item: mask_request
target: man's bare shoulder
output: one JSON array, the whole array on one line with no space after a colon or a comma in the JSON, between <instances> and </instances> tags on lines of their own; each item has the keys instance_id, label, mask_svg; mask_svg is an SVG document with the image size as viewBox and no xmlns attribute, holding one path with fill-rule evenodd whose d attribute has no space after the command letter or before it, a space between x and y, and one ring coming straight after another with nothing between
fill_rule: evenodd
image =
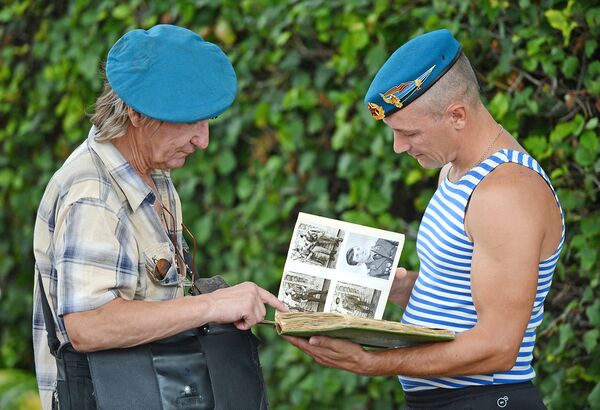
<instances>
[{"instance_id":1,"label":"man's bare shoulder","mask_svg":"<svg viewBox=\"0 0 600 410\"><path fill-rule=\"evenodd\" d=\"M545 232L550 224L560 222L556 217L558 209L553 195L547 183L541 176L531 169L517 164L508 163L500 166L483 179L474 192L469 204L466 223L470 235L474 234L476 230L483 227L487 230L497 230L502 225L509 224L513 232L522 229Z\"/></svg>"},{"instance_id":2,"label":"man's bare shoulder","mask_svg":"<svg viewBox=\"0 0 600 410\"><path fill-rule=\"evenodd\" d=\"M507 163L499 166L492 172L484 178L473 193L473 199L498 202L508 206L515 201L517 206L519 202L524 202L534 207L538 204L543 207L545 201L553 196L549 187L543 177L533 170L521 165L511 163Z\"/></svg>"}]
</instances>

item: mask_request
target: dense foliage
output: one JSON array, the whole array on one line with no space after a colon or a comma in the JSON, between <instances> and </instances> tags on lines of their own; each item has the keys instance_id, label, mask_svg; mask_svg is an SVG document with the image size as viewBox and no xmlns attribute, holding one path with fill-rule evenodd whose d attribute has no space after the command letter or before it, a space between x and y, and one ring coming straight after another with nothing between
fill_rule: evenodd
<instances>
[{"instance_id":1,"label":"dense foliage","mask_svg":"<svg viewBox=\"0 0 600 410\"><path fill-rule=\"evenodd\" d=\"M597 297L600 277L600 151L598 119L600 108L600 67L598 43L600 36L600 7L592 1L465 1L313 0L297 1L251 0L149 2L144 0L46 1L21 0L1 3L0 23L0 368L33 370L30 328L33 277L32 234L36 209L48 179L87 134L89 113L102 85L101 65L111 44L129 29L170 22L188 27L221 46L232 60L239 79L239 95L232 109L213 122L209 149L195 155L173 175L184 205L184 217L199 241L201 272L224 275L232 283L250 279L276 292L295 217L299 210L407 233L402 265L417 268L414 240L419 218L436 185L436 171L423 170L411 157L392 153L390 131L373 120L361 101L372 77L391 52L415 34L446 27L456 35L478 71L484 100L495 117L538 159L551 176L566 213L567 231L566 245L547 304L547 310L535 352L538 384L550 409L600 408L600 301ZM385 409L398 408L404 394L394 378L367 378L319 366L269 332L258 330L264 341L261 355L273 409ZM14 391L0 382L0 396L13 398L9 407L28 406L32 397L13 393L28 383L20 371L0 372L0 379L14 378ZM399 319L400 311L389 305L386 316Z\"/></svg>"}]
</instances>

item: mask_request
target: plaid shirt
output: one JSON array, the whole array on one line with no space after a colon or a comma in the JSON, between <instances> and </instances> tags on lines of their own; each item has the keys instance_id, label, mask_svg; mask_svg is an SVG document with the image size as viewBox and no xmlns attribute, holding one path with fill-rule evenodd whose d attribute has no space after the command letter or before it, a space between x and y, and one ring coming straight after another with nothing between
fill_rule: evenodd
<instances>
[{"instance_id":1,"label":"plaid shirt","mask_svg":"<svg viewBox=\"0 0 600 410\"><path fill-rule=\"evenodd\" d=\"M118 297L125 299L166 300L183 296L182 280L176 270L175 249L171 240L174 228L178 247L181 245L181 205L168 171L157 170L152 173L162 204L172 212L176 221L167 216L168 234L153 207L156 196L111 142L99 143L94 140L95 130L93 126L87 138L70 156L49 182L39 207L34 232L35 278L33 323L33 338L37 379L44 410L50 407L56 380L56 363L49 350L36 275L41 274L48 301L52 310L59 339L63 342L68 340L62 316L71 313L95 309ZM158 259L171 260L171 268L161 281L151 276Z\"/></svg>"}]
</instances>

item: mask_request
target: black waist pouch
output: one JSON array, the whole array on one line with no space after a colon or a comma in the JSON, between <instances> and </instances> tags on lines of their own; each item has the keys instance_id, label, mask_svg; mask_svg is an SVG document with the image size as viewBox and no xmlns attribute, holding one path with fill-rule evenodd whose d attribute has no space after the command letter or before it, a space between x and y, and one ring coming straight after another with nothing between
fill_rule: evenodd
<instances>
[{"instance_id":1,"label":"black waist pouch","mask_svg":"<svg viewBox=\"0 0 600 410\"><path fill-rule=\"evenodd\" d=\"M262 374L257 353L258 339L249 331L240 331L232 325L211 325L199 330L189 330L159 341L126 349L113 349L88 354L89 367L98 409L148 410L155 409L175 409L179 410L206 409L231 410L244 409L268 409Z\"/></svg>"},{"instance_id":2,"label":"black waist pouch","mask_svg":"<svg viewBox=\"0 0 600 410\"><path fill-rule=\"evenodd\" d=\"M232 325L211 324L199 330L194 329L154 342L126 349L113 349L84 354L75 351L69 343L63 344L57 352L57 392L60 409L87 410L137 410L183 410L206 409L229 410L248 409L267 410L268 406L257 348L259 341L250 331L240 331Z\"/></svg>"}]
</instances>

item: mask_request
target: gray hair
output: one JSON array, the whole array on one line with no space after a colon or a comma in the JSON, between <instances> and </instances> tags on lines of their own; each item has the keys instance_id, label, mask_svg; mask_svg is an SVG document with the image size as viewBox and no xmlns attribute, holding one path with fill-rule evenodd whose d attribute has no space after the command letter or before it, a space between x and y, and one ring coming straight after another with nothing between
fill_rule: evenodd
<instances>
[{"instance_id":1,"label":"gray hair","mask_svg":"<svg viewBox=\"0 0 600 410\"><path fill-rule=\"evenodd\" d=\"M103 142L124 136L128 129L129 125L128 107L123 100L119 98L110 85L106 82L102 93L96 101L94 113L90 119L96 128L97 132L94 139L99 142Z\"/></svg>"},{"instance_id":2,"label":"gray hair","mask_svg":"<svg viewBox=\"0 0 600 410\"><path fill-rule=\"evenodd\" d=\"M428 90L418 99L429 112L433 116L438 119L442 117L448 107L455 102L462 102L471 107L475 107L480 101L480 90L476 75L468 59L462 51L460 56L452 67Z\"/></svg>"},{"instance_id":3,"label":"gray hair","mask_svg":"<svg viewBox=\"0 0 600 410\"><path fill-rule=\"evenodd\" d=\"M97 131L94 139L99 142L106 142L124 136L128 129L130 124L128 112L129 107L114 91L108 82L105 82L103 93L96 100L94 113L91 118L91 120ZM153 132L156 132L162 123L142 114L142 126L147 127L152 123L156 122Z\"/></svg>"}]
</instances>

